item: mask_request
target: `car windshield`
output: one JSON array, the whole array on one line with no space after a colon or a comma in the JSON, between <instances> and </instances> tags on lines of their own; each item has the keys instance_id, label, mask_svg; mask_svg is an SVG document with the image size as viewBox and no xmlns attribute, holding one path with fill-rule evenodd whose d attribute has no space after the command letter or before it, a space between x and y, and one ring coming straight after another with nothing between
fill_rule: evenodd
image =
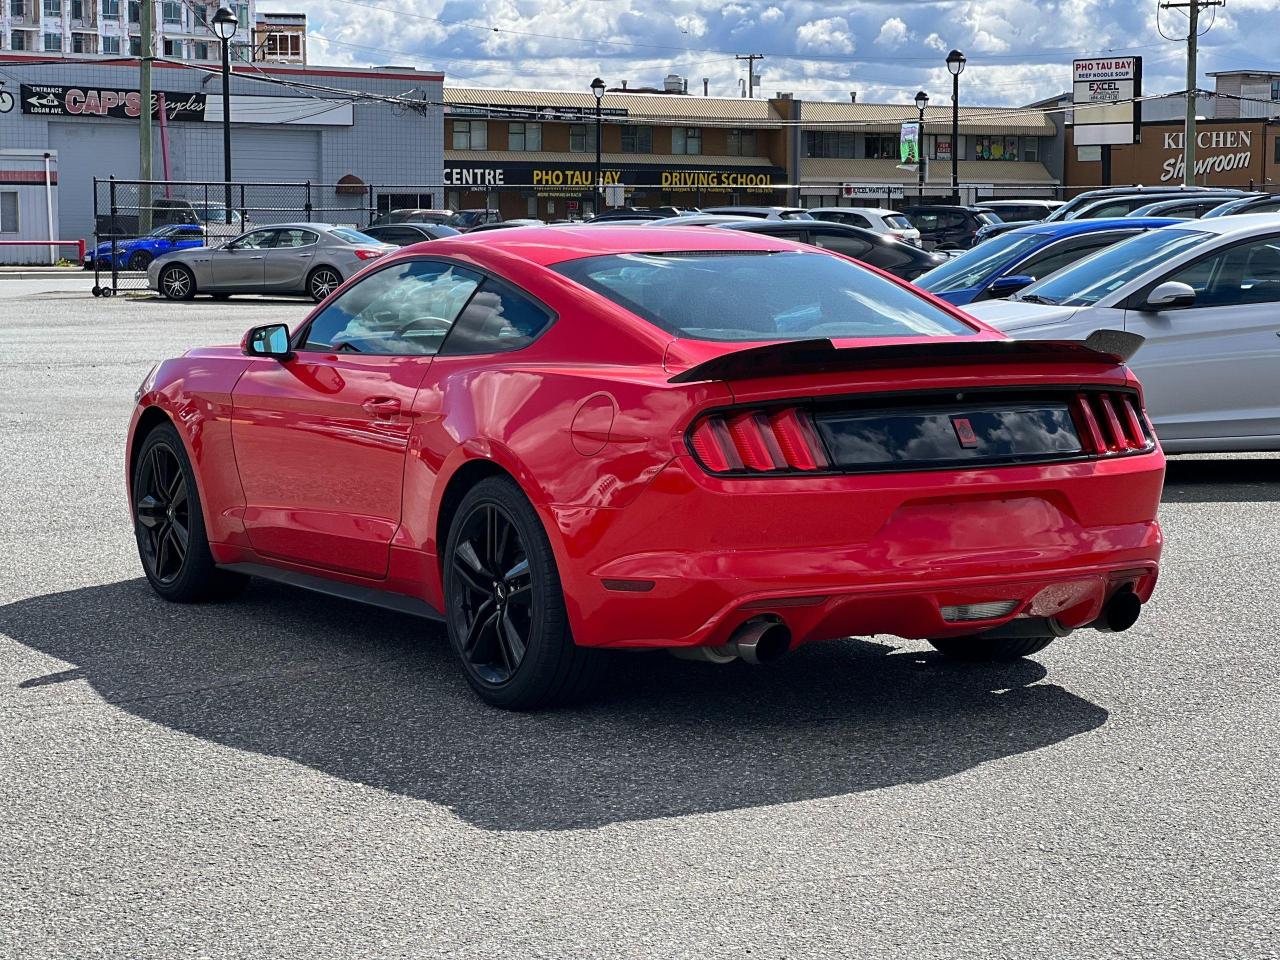
<instances>
[{"instance_id":1,"label":"car windshield","mask_svg":"<svg viewBox=\"0 0 1280 960\"><path fill-rule=\"evenodd\" d=\"M967 251L919 277L915 282L917 286L934 293L945 293L980 286L1003 267L1019 259L1021 255L1043 243L1045 238L1038 234L1005 233L994 237Z\"/></svg>"},{"instance_id":2,"label":"car windshield","mask_svg":"<svg viewBox=\"0 0 1280 960\"><path fill-rule=\"evenodd\" d=\"M469 227L478 224L484 218L486 211L474 210L470 211L461 211L451 216L447 222L450 226L456 226Z\"/></svg>"},{"instance_id":3,"label":"car windshield","mask_svg":"<svg viewBox=\"0 0 1280 960\"><path fill-rule=\"evenodd\" d=\"M1170 227L1147 232L1116 244L1027 287L1011 299L1073 306L1089 306L1172 257L1213 239L1214 234Z\"/></svg>"},{"instance_id":4,"label":"car windshield","mask_svg":"<svg viewBox=\"0 0 1280 960\"><path fill-rule=\"evenodd\" d=\"M335 236L350 243L359 244L372 244L376 245L383 242L352 228L344 228L331 229L330 233Z\"/></svg>"},{"instance_id":5,"label":"car windshield","mask_svg":"<svg viewBox=\"0 0 1280 960\"><path fill-rule=\"evenodd\" d=\"M988 211L978 212L976 217L979 222L985 225L997 224L1003 222L1001 217L996 213Z\"/></svg>"},{"instance_id":6,"label":"car windshield","mask_svg":"<svg viewBox=\"0 0 1280 960\"><path fill-rule=\"evenodd\" d=\"M894 215L887 215L883 217L884 223L891 228L895 229L908 230L913 229L913 226L909 219L901 215L896 214Z\"/></svg>"},{"instance_id":7,"label":"car windshield","mask_svg":"<svg viewBox=\"0 0 1280 960\"><path fill-rule=\"evenodd\" d=\"M723 341L770 341L818 338L865 338L919 336L963 336L975 333L972 327L893 282L841 258L819 253L734 251L651 254L643 253L597 256L558 264L557 271L674 335L693 339Z\"/></svg>"}]
</instances>

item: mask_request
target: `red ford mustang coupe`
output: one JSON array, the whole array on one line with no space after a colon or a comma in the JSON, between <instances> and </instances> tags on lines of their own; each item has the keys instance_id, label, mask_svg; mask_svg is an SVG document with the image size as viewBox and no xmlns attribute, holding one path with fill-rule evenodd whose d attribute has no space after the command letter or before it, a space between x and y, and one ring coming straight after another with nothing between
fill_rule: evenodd
<instances>
[{"instance_id":1,"label":"red ford mustang coupe","mask_svg":"<svg viewBox=\"0 0 1280 960\"><path fill-rule=\"evenodd\" d=\"M252 575L443 619L468 681L487 702L516 709L547 705L581 692L597 669L601 648L665 648L715 661L767 661L806 641L874 633L926 639L945 654L980 661L1032 654L1075 628L1127 629L1155 586L1162 537L1156 518L1165 463L1125 360L1140 338L1104 330L1083 342L1013 341L921 291L836 254L768 237L716 229L528 228L410 246L352 278L291 332L281 324L251 329L239 346L200 349L158 365L141 385L128 443L128 484L143 568L157 593L176 602L229 596Z\"/></svg>"}]
</instances>

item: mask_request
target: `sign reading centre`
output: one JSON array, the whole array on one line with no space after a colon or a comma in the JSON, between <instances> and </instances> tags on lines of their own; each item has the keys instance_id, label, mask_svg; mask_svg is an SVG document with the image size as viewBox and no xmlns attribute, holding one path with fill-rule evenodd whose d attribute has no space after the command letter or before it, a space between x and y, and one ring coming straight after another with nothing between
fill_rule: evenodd
<instances>
[{"instance_id":1,"label":"sign reading centre","mask_svg":"<svg viewBox=\"0 0 1280 960\"><path fill-rule=\"evenodd\" d=\"M783 171L773 168L749 170L733 169L675 170L659 165L631 165L622 167L606 167L601 170L601 178L606 188L612 185L683 192L712 191L768 191L783 178ZM450 187L526 187L540 193L574 195L592 190L595 180L594 165L478 164L444 168L444 183Z\"/></svg>"},{"instance_id":2,"label":"sign reading centre","mask_svg":"<svg viewBox=\"0 0 1280 960\"><path fill-rule=\"evenodd\" d=\"M1141 119L1141 93L1142 57L1082 59L1073 61L1074 144L1078 145L1131 144L1139 141L1139 126Z\"/></svg>"}]
</instances>

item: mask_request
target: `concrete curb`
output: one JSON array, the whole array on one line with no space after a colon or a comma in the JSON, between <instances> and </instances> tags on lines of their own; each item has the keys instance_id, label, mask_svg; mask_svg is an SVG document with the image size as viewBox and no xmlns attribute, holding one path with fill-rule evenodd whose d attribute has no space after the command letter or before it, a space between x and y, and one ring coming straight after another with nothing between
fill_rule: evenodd
<instances>
[{"instance_id":1,"label":"concrete curb","mask_svg":"<svg viewBox=\"0 0 1280 960\"><path fill-rule=\"evenodd\" d=\"M0 281L7 280L23 280L53 278L93 278L93 271L87 271L74 268L47 268L42 270L38 268L30 270L0 270Z\"/></svg>"}]
</instances>

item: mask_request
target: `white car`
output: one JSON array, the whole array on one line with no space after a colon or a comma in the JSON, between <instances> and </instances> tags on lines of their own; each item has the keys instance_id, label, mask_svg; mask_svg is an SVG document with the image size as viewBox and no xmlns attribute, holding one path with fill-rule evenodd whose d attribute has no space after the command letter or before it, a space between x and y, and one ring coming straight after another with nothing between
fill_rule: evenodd
<instances>
[{"instance_id":1,"label":"white car","mask_svg":"<svg viewBox=\"0 0 1280 960\"><path fill-rule=\"evenodd\" d=\"M1098 329L1121 329L1147 338L1129 364L1144 386L1147 409L1166 452L1280 451L1280 214L1258 214L1188 222L1140 234L1040 280L1006 300L987 301L967 308L968 312L1018 339L1082 339Z\"/></svg>"},{"instance_id":2,"label":"white car","mask_svg":"<svg viewBox=\"0 0 1280 960\"><path fill-rule=\"evenodd\" d=\"M810 215L816 219L846 224L893 236L917 246L921 244L921 233L904 214L891 209L867 207L823 207L809 209Z\"/></svg>"}]
</instances>

